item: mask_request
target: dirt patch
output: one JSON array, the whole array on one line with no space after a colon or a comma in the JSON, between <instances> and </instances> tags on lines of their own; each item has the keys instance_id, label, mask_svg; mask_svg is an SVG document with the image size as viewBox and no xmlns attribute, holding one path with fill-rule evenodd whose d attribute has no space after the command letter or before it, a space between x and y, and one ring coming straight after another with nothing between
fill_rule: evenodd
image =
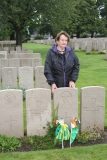
<instances>
[{"instance_id":1,"label":"dirt patch","mask_svg":"<svg viewBox=\"0 0 107 160\"><path fill-rule=\"evenodd\" d=\"M89 140L88 142L84 143L82 143L75 141L72 143L72 147L79 146L86 146L100 144L107 144L107 129L105 129L105 134L106 132L105 136L100 139L94 140ZM22 141L22 146L16 149L15 152L17 151L21 152L25 152L30 151L32 150L32 146L31 145L24 142L24 144ZM69 141L64 141L64 148L69 148L70 146ZM62 149L62 147L61 143L54 148L56 149Z\"/></svg>"}]
</instances>

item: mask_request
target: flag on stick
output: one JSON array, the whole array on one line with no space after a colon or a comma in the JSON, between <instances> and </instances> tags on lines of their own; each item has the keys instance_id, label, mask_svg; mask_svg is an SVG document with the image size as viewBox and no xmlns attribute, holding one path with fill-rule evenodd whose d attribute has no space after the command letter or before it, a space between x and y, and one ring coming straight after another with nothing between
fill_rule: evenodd
<instances>
[{"instance_id":1,"label":"flag on stick","mask_svg":"<svg viewBox=\"0 0 107 160\"><path fill-rule=\"evenodd\" d=\"M77 135L79 130L77 126L77 122L76 124L77 120L76 118L73 118L71 122L71 128L70 141L70 148L71 146L71 145L74 141Z\"/></svg>"}]
</instances>

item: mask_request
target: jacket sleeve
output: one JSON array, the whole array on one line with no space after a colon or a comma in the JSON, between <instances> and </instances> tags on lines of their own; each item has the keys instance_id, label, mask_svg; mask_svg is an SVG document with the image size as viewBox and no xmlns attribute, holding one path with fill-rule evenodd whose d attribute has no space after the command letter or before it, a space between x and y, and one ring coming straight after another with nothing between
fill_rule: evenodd
<instances>
[{"instance_id":1,"label":"jacket sleeve","mask_svg":"<svg viewBox=\"0 0 107 160\"><path fill-rule=\"evenodd\" d=\"M80 66L79 60L75 53L74 54L74 64L71 75L69 79L69 81L71 81L76 82L76 81L78 78Z\"/></svg>"},{"instance_id":2,"label":"jacket sleeve","mask_svg":"<svg viewBox=\"0 0 107 160\"><path fill-rule=\"evenodd\" d=\"M46 78L49 85L51 85L55 83L55 82L52 71L52 58L50 50L49 51L46 57L44 68L44 74Z\"/></svg>"}]
</instances>

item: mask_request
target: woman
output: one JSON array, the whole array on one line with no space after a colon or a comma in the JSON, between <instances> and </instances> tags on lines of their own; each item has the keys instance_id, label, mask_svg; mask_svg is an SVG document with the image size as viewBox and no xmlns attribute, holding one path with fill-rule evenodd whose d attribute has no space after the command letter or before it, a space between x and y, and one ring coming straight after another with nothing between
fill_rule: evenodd
<instances>
[{"instance_id":1,"label":"woman","mask_svg":"<svg viewBox=\"0 0 107 160\"><path fill-rule=\"evenodd\" d=\"M79 70L79 61L72 48L71 48L66 44L70 41L70 37L67 32L63 31L59 32L61 33L58 33L55 39L56 44L54 44L52 48L49 50L45 61L44 74L46 78L48 83L52 88L52 94L54 94L54 90L57 88L62 87L68 87L75 88L75 83L78 78Z\"/></svg>"}]
</instances>

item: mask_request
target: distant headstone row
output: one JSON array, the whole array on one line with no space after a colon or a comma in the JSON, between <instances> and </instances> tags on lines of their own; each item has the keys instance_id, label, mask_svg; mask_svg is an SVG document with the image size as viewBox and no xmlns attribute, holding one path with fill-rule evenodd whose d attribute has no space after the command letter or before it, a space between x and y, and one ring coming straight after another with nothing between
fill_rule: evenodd
<instances>
[{"instance_id":1,"label":"distant headstone row","mask_svg":"<svg viewBox=\"0 0 107 160\"><path fill-rule=\"evenodd\" d=\"M17 51L12 51L12 53L8 54L7 55L7 51L0 51L0 59L3 58L8 58L6 59L15 58L38 58L39 57L40 59L41 55L40 53L14 53Z\"/></svg>"},{"instance_id":2,"label":"distant headstone row","mask_svg":"<svg viewBox=\"0 0 107 160\"><path fill-rule=\"evenodd\" d=\"M0 60L0 69L2 69L4 67L14 67L18 68L19 67L28 66L33 67L42 66L42 58L39 58L35 56L35 58L12 58L8 59L2 58Z\"/></svg>"},{"instance_id":3,"label":"distant headstone row","mask_svg":"<svg viewBox=\"0 0 107 160\"><path fill-rule=\"evenodd\" d=\"M26 47L18 45L17 47L16 45L16 41L0 41L0 51L7 51L7 53L11 53L11 51L16 51L17 53L20 52L27 53L25 52L29 53L33 53L33 50L27 50Z\"/></svg>"},{"instance_id":4,"label":"distant headstone row","mask_svg":"<svg viewBox=\"0 0 107 160\"><path fill-rule=\"evenodd\" d=\"M103 52L104 53L106 54L106 58L105 58L107 61L107 38L80 38L76 39L70 39L70 43L69 41L68 46L69 46L75 50L76 51L81 50L86 51L86 54L90 53L92 50L97 50L99 54ZM32 40L27 42L31 42L40 43L44 44L51 45L55 44L55 40L54 39L51 39L47 40Z\"/></svg>"},{"instance_id":5,"label":"distant headstone row","mask_svg":"<svg viewBox=\"0 0 107 160\"><path fill-rule=\"evenodd\" d=\"M27 131L27 135L30 136L34 135L38 135L42 136L46 134L47 124L47 122L51 122L52 109L51 102L51 91L52 90L48 89L36 88L38 89L32 89L26 90L26 109ZM104 131L104 126L105 104L105 89L104 87L96 86L89 86L91 87L87 87L81 88L81 95L80 93L81 98L80 105L81 105L80 116L81 122L81 126L80 130L83 132L91 131L95 131L99 132ZM19 138L24 136L24 130L23 113L22 90L6 89L8 90L4 90L0 91L0 134L4 134L10 137L14 136ZM64 123L68 125L70 128L71 119L74 117L78 117L78 92L77 88L74 89L67 87L63 88L60 88L55 90L54 97L54 109L57 108L58 110L58 119L64 119Z\"/></svg>"},{"instance_id":6,"label":"distant headstone row","mask_svg":"<svg viewBox=\"0 0 107 160\"><path fill-rule=\"evenodd\" d=\"M18 88L18 87L26 89L31 89L36 87L37 88L50 88L50 87L46 81L46 79L44 75L44 66L32 67L26 66L24 67L20 67L19 66L18 71L17 73L17 68L15 67L5 67L0 70L1 71L0 74L0 80L2 80L2 81L1 85L2 84L1 88ZM18 77L19 85L17 82L17 76ZM34 78L35 76L35 80Z\"/></svg>"},{"instance_id":7,"label":"distant headstone row","mask_svg":"<svg viewBox=\"0 0 107 160\"><path fill-rule=\"evenodd\" d=\"M0 41L0 47L16 47L16 41Z\"/></svg>"}]
</instances>

